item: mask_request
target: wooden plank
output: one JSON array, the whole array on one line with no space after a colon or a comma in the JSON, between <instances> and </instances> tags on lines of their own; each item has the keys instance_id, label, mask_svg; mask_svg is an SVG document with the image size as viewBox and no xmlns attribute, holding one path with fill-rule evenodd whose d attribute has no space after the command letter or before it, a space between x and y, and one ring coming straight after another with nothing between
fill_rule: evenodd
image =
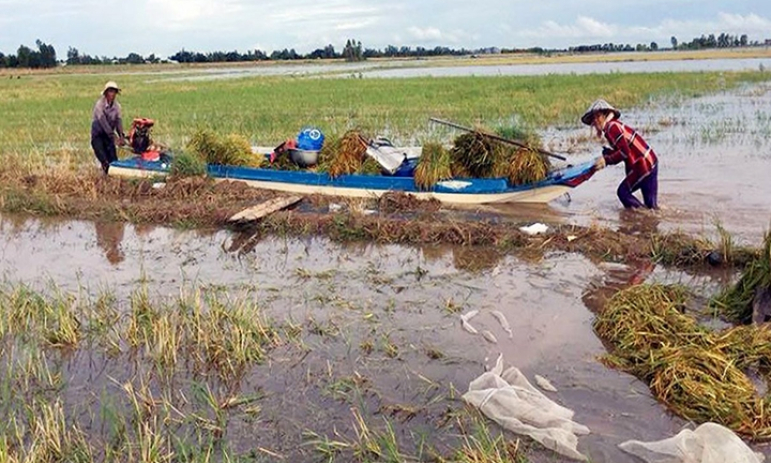
<instances>
[{"instance_id":1,"label":"wooden plank","mask_svg":"<svg viewBox=\"0 0 771 463\"><path fill-rule=\"evenodd\" d=\"M265 217L271 214L296 204L302 200L303 196L289 196L287 197L277 197L246 209L236 214L229 219L229 222L244 222L255 221Z\"/></svg>"}]
</instances>

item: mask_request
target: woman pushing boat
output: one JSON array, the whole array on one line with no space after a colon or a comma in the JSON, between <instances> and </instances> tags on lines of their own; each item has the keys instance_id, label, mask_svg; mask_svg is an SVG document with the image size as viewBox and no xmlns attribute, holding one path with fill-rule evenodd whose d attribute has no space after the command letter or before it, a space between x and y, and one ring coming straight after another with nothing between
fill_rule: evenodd
<instances>
[{"instance_id":1,"label":"woman pushing boat","mask_svg":"<svg viewBox=\"0 0 771 463\"><path fill-rule=\"evenodd\" d=\"M658 160L656 154L653 150L637 131L619 120L621 115L620 111L601 99L594 102L580 120L585 124L593 127L597 132L598 137L604 136L611 146L603 148L603 155L596 160L595 166L598 170L602 169L607 165L614 165L624 161L626 172L626 177L619 186L617 192L619 198L625 208L640 208L657 209L658 179ZM641 190L643 198L642 203L634 194L637 190Z\"/></svg>"}]
</instances>

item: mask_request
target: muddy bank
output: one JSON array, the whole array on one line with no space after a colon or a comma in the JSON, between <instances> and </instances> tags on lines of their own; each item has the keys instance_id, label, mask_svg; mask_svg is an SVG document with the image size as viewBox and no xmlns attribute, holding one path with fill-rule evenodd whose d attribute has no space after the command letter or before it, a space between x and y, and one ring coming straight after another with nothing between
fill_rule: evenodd
<instances>
[{"instance_id":1,"label":"muddy bank","mask_svg":"<svg viewBox=\"0 0 771 463\"><path fill-rule=\"evenodd\" d=\"M250 188L240 183L216 183L206 178L188 178L166 183L148 180L136 181L121 180L90 173L67 172L44 175L26 174L17 170L0 172L3 185L0 189L0 208L7 212L17 212L53 216L64 216L105 221L126 221L134 223L166 224L183 227L205 227L220 226L234 213L258 202L274 197L272 192Z\"/></svg>"},{"instance_id":2,"label":"muddy bank","mask_svg":"<svg viewBox=\"0 0 771 463\"><path fill-rule=\"evenodd\" d=\"M305 237L324 236L336 241L347 242L367 241L383 244L405 244L427 246L457 245L475 248L483 247L499 257L509 254L538 258L555 251L580 253L596 261L631 262L650 259L684 268L706 268L709 253L721 250L719 242L677 233L658 233L655 214L629 212L629 228L617 231L593 226L577 226L549 222L550 230L544 235L530 236L519 229L528 222L478 212L440 208L439 203L418 201L402 194L393 194L376 201L339 199L322 197L306 198L291 210L278 212L253 225L237 227L238 234L229 245L232 251L250 252L265 235ZM74 174L18 176L4 171L0 188L0 211L94 220L104 229L120 228L119 221L142 225L166 225L181 228L198 228L207 233L226 227L228 218L239 211L275 196L273 192L249 188L240 182L216 183L209 179L191 178L158 183L148 180L127 180L93 176L78 177ZM741 266L757 251L732 244L725 257L726 265Z\"/></svg>"}]
</instances>

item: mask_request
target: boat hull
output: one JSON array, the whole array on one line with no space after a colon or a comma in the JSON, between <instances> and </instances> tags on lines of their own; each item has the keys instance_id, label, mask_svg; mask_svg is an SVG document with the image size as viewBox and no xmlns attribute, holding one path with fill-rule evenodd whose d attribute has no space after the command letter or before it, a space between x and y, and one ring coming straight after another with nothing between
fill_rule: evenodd
<instances>
[{"instance_id":1,"label":"boat hull","mask_svg":"<svg viewBox=\"0 0 771 463\"><path fill-rule=\"evenodd\" d=\"M431 191L423 191L416 188L412 177L397 177L370 175L348 175L332 178L323 173L286 171L225 166L209 166L207 173L217 181L239 181L256 188L305 195L322 195L355 198L377 198L387 193L403 192L421 199L435 199L443 203L465 205L499 203L547 203L563 195L589 178L594 174L593 163L588 163L552 172L546 180L534 184L515 187L510 187L505 179L458 179L439 183ZM158 178L168 174L168 166L137 159L114 162L108 171L111 176L134 178Z\"/></svg>"}]
</instances>

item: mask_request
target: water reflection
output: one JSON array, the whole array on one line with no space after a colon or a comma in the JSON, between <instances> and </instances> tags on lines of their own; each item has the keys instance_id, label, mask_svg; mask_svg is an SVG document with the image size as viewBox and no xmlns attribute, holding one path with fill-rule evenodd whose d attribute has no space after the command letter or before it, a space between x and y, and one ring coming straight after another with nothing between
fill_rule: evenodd
<instances>
[{"instance_id":1,"label":"water reflection","mask_svg":"<svg viewBox=\"0 0 771 463\"><path fill-rule=\"evenodd\" d=\"M453 258L453 263L456 269L461 270L465 270L471 272L480 272L486 270L491 270L498 266L505 255L501 250L493 247L464 247L460 246L452 248Z\"/></svg>"},{"instance_id":2,"label":"water reflection","mask_svg":"<svg viewBox=\"0 0 771 463\"><path fill-rule=\"evenodd\" d=\"M622 209L619 214L619 233L631 235L649 235L658 233L658 229L661 222L660 214L658 211L638 210L634 210Z\"/></svg>"},{"instance_id":3,"label":"water reflection","mask_svg":"<svg viewBox=\"0 0 771 463\"><path fill-rule=\"evenodd\" d=\"M647 260L642 260L626 265L617 265L609 266L605 274L595 278L591 281L582 295L582 300L588 309L596 313L602 310L608 300L620 291L644 283L649 276L653 273L656 267L655 264Z\"/></svg>"},{"instance_id":4,"label":"water reflection","mask_svg":"<svg viewBox=\"0 0 771 463\"><path fill-rule=\"evenodd\" d=\"M113 265L117 265L125 260L125 256L122 249L121 244L124 238L125 227L125 223L121 222L94 222L96 234L97 245L104 251L106 259Z\"/></svg>"}]
</instances>

